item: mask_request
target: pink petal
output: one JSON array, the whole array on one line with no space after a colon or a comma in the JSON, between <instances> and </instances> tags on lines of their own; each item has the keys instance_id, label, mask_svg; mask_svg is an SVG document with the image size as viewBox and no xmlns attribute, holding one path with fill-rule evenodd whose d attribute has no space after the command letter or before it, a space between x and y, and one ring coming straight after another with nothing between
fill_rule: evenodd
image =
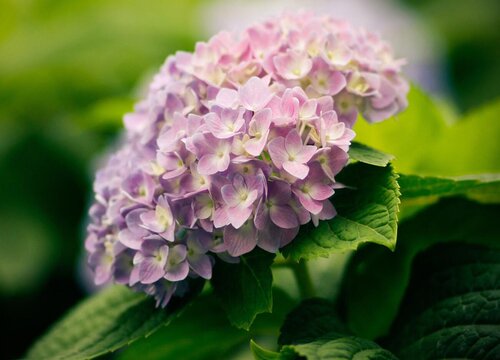
<instances>
[{"instance_id":1,"label":"pink petal","mask_svg":"<svg viewBox=\"0 0 500 360\"><path fill-rule=\"evenodd\" d=\"M290 174L300 179L303 179L308 175L309 171L309 167L296 161L285 161L283 164L283 168Z\"/></svg>"},{"instance_id":2,"label":"pink petal","mask_svg":"<svg viewBox=\"0 0 500 360\"><path fill-rule=\"evenodd\" d=\"M317 147L312 145L304 145L298 154L295 155L295 159L297 162L306 163L311 159L316 152L317 151Z\"/></svg>"},{"instance_id":3,"label":"pink petal","mask_svg":"<svg viewBox=\"0 0 500 360\"><path fill-rule=\"evenodd\" d=\"M239 90L240 101L244 106L246 108L253 111L257 111L265 107L272 97L272 94L269 89L268 83L267 81L257 77L253 77L248 80L246 84L242 86Z\"/></svg>"},{"instance_id":4,"label":"pink petal","mask_svg":"<svg viewBox=\"0 0 500 360\"><path fill-rule=\"evenodd\" d=\"M233 108L237 107L238 103L239 103L238 92L235 90L226 88L222 88L218 93L214 102L218 105L222 107Z\"/></svg>"},{"instance_id":5,"label":"pink petal","mask_svg":"<svg viewBox=\"0 0 500 360\"><path fill-rule=\"evenodd\" d=\"M198 164L198 172L202 175L211 175L220 172L224 171L228 168L230 161L229 154L226 153L221 157L214 154L207 154L202 156Z\"/></svg>"},{"instance_id":6,"label":"pink petal","mask_svg":"<svg viewBox=\"0 0 500 360\"><path fill-rule=\"evenodd\" d=\"M285 142L285 148L288 154L292 154L294 155L298 154L301 150L303 146L302 140L298 132L294 129L289 132L286 137Z\"/></svg>"},{"instance_id":7,"label":"pink petal","mask_svg":"<svg viewBox=\"0 0 500 360\"><path fill-rule=\"evenodd\" d=\"M300 204L307 210L313 214L317 214L321 212L323 205L320 201L317 201L311 198L308 194L304 194L303 192L299 191L294 191L295 194L299 200Z\"/></svg>"},{"instance_id":8,"label":"pink petal","mask_svg":"<svg viewBox=\"0 0 500 360\"><path fill-rule=\"evenodd\" d=\"M317 183L312 185L309 191L309 195L315 200L319 200L320 201L325 200L329 198L333 195L334 191L331 186L329 186L325 184L319 183Z\"/></svg>"},{"instance_id":9,"label":"pink petal","mask_svg":"<svg viewBox=\"0 0 500 360\"><path fill-rule=\"evenodd\" d=\"M251 155L256 157L260 155L264 149L266 144L269 132L269 130L267 130L261 137L260 139L254 138L252 138L248 140L244 143L244 149Z\"/></svg>"},{"instance_id":10,"label":"pink petal","mask_svg":"<svg viewBox=\"0 0 500 360\"><path fill-rule=\"evenodd\" d=\"M312 67L312 62L307 55L296 51L289 51L285 54L278 55L273 58L273 62L278 74L285 79L292 80L300 79L309 73Z\"/></svg>"},{"instance_id":11,"label":"pink petal","mask_svg":"<svg viewBox=\"0 0 500 360\"><path fill-rule=\"evenodd\" d=\"M131 231L128 229L124 229L119 232L118 237L120 242L131 249L138 250L141 248L142 241L142 237L135 234Z\"/></svg>"},{"instance_id":12,"label":"pink petal","mask_svg":"<svg viewBox=\"0 0 500 360\"><path fill-rule=\"evenodd\" d=\"M215 228L220 228L229 224L230 222L226 208L222 207L215 209L214 216L214 224Z\"/></svg>"},{"instance_id":13,"label":"pink petal","mask_svg":"<svg viewBox=\"0 0 500 360\"><path fill-rule=\"evenodd\" d=\"M240 197L238 193L232 184L227 184L222 187L221 190L222 197L225 203L230 207L234 207L238 205L241 201Z\"/></svg>"},{"instance_id":14,"label":"pink petal","mask_svg":"<svg viewBox=\"0 0 500 360\"><path fill-rule=\"evenodd\" d=\"M228 217L231 224L234 228L238 229L247 221L250 216L252 212L252 207L247 207L238 206L230 208L227 211Z\"/></svg>"},{"instance_id":15,"label":"pink petal","mask_svg":"<svg viewBox=\"0 0 500 360\"><path fill-rule=\"evenodd\" d=\"M285 139L282 137L277 137L272 140L268 143L268 147L269 153L274 164L278 169L282 168L283 163L289 159L289 156L285 148Z\"/></svg>"}]
</instances>

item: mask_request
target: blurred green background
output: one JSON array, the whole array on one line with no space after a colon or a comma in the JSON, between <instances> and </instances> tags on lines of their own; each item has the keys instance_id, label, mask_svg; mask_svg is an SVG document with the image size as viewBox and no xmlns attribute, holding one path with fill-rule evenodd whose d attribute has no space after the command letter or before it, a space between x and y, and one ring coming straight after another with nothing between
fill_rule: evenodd
<instances>
[{"instance_id":1,"label":"blurred green background","mask_svg":"<svg viewBox=\"0 0 500 360\"><path fill-rule=\"evenodd\" d=\"M213 30L224 26L221 15L246 25L252 20L245 11L235 12L235 2L221 1L102 0L98 1L22 0L0 0L0 316L1 336L0 358L10 359L20 357L37 336L86 294L82 253L86 209L91 199L92 178L99 157L116 137L121 127L121 116L131 110L148 80L168 55L178 50L192 50L195 41L207 39ZM378 1L418 21L424 30L413 30L412 38L430 35L439 48L434 58L415 61L419 65L410 72L415 82L435 92L451 114L463 114L499 96L500 3L495 0L401 0L397 1ZM259 7L278 13L283 9L292 10L305 4L312 9L315 2L278 1L270 8L265 1L246 2L260 15ZM382 22L395 20L382 12L369 15ZM403 20L399 25L401 42L405 42L408 31ZM331 13L335 14L335 2L331 2Z\"/></svg>"}]
</instances>

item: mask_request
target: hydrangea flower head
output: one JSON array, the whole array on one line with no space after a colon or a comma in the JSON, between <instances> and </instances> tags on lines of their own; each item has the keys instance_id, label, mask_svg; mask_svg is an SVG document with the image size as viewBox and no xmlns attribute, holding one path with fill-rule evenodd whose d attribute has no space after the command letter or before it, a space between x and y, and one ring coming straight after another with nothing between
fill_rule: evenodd
<instances>
[{"instance_id":1,"label":"hydrangea flower head","mask_svg":"<svg viewBox=\"0 0 500 360\"><path fill-rule=\"evenodd\" d=\"M394 59L389 46L373 34L352 27L345 22L309 14L283 16L251 27L241 34L221 32L205 43L198 43L193 53L180 52L168 58L152 82L146 98L137 104L134 112L125 116L126 135L120 148L97 174L94 186L95 201L91 208L86 247L97 284L113 280L154 296L158 305L165 306L173 295L185 291L189 278L198 277L210 279L216 255L223 261L238 261L238 257L258 247L273 253L292 241L303 224L333 218L336 213L330 198L338 186L335 177L347 163L349 145L355 134L352 128L359 113L370 122L377 122L396 114L406 107L407 82L400 75L401 60Z\"/></svg>"}]
</instances>

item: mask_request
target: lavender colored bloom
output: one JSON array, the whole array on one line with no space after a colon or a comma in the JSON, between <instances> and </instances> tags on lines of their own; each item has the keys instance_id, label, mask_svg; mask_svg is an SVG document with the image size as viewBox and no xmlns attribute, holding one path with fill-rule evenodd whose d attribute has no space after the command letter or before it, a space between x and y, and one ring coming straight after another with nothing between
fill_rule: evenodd
<instances>
[{"instance_id":1,"label":"lavender colored bloom","mask_svg":"<svg viewBox=\"0 0 500 360\"><path fill-rule=\"evenodd\" d=\"M312 158L317 149L316 146L310 145L304 145L298 132L294 129L287 134L286 138L278 137L269 142L269 152L274 165L279 169L283 169L291 175L303 180L307 175L309 171L309 167L305 164Z\"/></svg>"},{"instance_id":2,"label":"lavender colored bloom","mask_svg":"<svg viewBox=\"0 0 500 360\"><path fill-rule=\"evenodd\" d=\"M301 225L333 218L337 212L329 199L339 185L334 179L347 162L350 143L355 134L352 129L359 113L370 122L378 122L405 109L408 84L400 75L402 61L394 59L388 45L374 35L329 18L300 14L287 15L250 27L240 35L224 32L197 44L193 53L180 52L168 58L151 84L146 98L137 104L133 113L124 117L126 136L120 148L97 174L94 185L95 203L91 206L86 247L97 284L114 281L155 297L158 306L166 306L172 296L181 296L189 287L191 278L211 279L214 255L227 262L238 262L238 257L258 247L270 252L276 252L295 238Z\"/></svg>"}]
</instances>

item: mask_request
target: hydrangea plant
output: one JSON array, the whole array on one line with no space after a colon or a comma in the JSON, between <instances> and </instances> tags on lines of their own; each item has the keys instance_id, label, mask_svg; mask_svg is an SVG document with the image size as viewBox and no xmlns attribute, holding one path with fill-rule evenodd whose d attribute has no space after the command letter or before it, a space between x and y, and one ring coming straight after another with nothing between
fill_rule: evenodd
<instances>
[{"instance_id":1,"label":"hydrangea plant","mask_svg":"<svg viewBox=\"0 0 500 360\"><path fill-rule=\"evenodd\" d=\"M481 247L465 248L455 245L442 251L459 255L443 262L439 251L431 250L417 262L417 273L429 263L437 269L429 289L439 294L422 302L422 313L410 311L414 303L403 297L406 286L412 297L422 296L428 288L408 274L415 254L438 242L461 240L489 245L495 234L489 230L499 207L487 209L468 200L451 199L426 208L441 196L465 195L477 199L479 190L497 191L500 177L492 175L463 178L445 178L397 174L391 162L394 157L353 141L358 117L375 124L404 112L410 86L400 72L405 61L394 57L389 45L374 34L335 19L302 13L283 15L237 33L221 32L206 42L197 43L193 53L180 52L168 58L151 83L147 95L124 120L126 130L118 148L97 173L85 247L96 285L117 283L82 304L30 350L29 358L93 358L123 347L158 330L155 335L128 348L118 357L137 358L150 354L152 358L220 358L243 341L280 329L278 352L267 350L252 341L251 348L255 359L336 359L360 356L376 359L414 358L425 359L472 356L494 359L498 351L498 328L480 326L499 317L490 310L498 306L498 282L487 275L490 268L475 265L492 260L499 251ZM368 244L358 251L347 268L339 304L315 297L305 260L357 249L361 244ZM440 109L417 88L412 88L410 106L418 110L398 115L403 123L425 111L427 119L416 119L442 124ZM293 268L303 302L299 304L272 284L272 264ZM401 193L407 204L402 215L407 219L398 231L398 215ZM473 320L457 296L464 294L476 315ZM384 342L390 351L371 341L390 333L394 335ZM397 236L404 241L394 255L375 244L395 250ZM272 311L272 318L254 322L258 314ZM393 138L395 133L390 127L376 136ZM439 222L461 224L440 229ZM454 210L460 212L461 219L450 217ZM470 328L455 326L465 321ZM475 349L480 342L487 350ZM392 277L390 287L383 279ZM230 321L221 320L224 311ZM411 130L406 136L418 136Z\"/></svg>"},{"instance_id":2,"label":"hydrangea plant","mask_svg":"<svg viewBox=\"0 0 500 360\"><path fill-rule=\"evenodd\" d=\"M393 57L390 47L375 35L328 17L322 18L303 14L283 16L249 28L240 34L221 32L206 42L197 43L194 53L179 52L168 58L150 86L148 94L124 120L127 132L120 148L98 173L94 186L96 200L90 211L91 220L86 246L97 285L113 280L154 296L160 305L166 306L171 296L186 291L187 277L211 278L214 256L233 263L256 247L273 253L294 240L302 224L334 218L336 212L330 198L341 185L335 177L347 163L349 146L355 134L352 128L360 112L369 122L377 122L396 114L406 107L408 84L400 74L402 61Z\"/></svg>"}]
</instances>

